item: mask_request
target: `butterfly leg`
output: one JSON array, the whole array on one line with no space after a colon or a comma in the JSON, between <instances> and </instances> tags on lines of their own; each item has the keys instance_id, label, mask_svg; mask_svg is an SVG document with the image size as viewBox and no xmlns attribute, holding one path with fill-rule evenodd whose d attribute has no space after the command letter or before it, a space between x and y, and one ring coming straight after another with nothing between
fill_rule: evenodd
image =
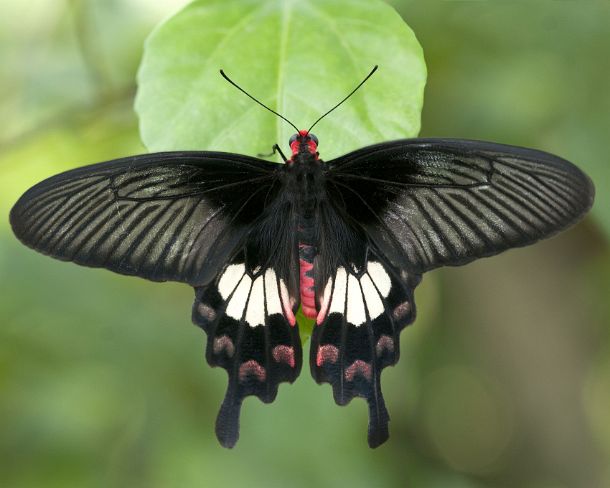
<instances>
[{"instance_id":1,"label":"butterfly leg","mask_svg":"<svg viewBox=\"0 0 610 488\"><path fill-rule=\"evenodd\" d=\"M281 150L281 149L277 143L272 146L272 152L267 154L264 154L260 153L256 155L259 157L270 157L276 154L276 152L279 153L284 162L287 162L287 159Z\"/></svg>"}]
</instances>

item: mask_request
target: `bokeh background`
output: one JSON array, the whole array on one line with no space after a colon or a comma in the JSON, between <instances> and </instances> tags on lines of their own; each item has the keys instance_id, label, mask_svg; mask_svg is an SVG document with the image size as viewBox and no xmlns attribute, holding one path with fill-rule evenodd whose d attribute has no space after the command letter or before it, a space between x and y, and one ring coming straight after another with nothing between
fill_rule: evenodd
<instances>
[{"instance_id":1,"label":"bokeh background","mask_svg":"<svg viewBox=\"0 0 610 488\"><path fill-rule=\"evenodd\" d=\"M225 391L225 373L204 364L204 334L190 324L191 288L175 284L156 284L51 260L22 247L11 234L7 217L11 205L30 185L61 170L142 151L133 110L134 82L144 38L156 23L187 2L172 0L3 0L0 18L0 481L1 487L205 487L209 486L288 487L332 486L369 487L610 487L610 180L608 176L610 121L610 3L603 2L392 1L415 32L424 48L429 72L421 135L486 139L545 149L580 164L593 178L599 192L593 214L572 229L546 242L462 267L429 272L417 292L419 319L403 333L400 365L383 373L384 391L392 417L390 442L373 452L366 445L366 405L359 400L344 408L335 407L329 386L316 386L305 368L297 384L282 386L276 402L267 406L250 397L244 404L240 442L232 452L219 447L213 433L215 414Z\"/></svg>"}]
</instances>

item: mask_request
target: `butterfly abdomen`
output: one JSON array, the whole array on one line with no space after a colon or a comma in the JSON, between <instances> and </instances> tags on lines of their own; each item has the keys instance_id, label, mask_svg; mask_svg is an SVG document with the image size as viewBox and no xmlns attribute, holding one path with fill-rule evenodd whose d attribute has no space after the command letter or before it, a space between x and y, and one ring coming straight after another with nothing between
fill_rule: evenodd
<instances>
[{"instance_id":1,"label":"butterfly abdomen","mask_svg":"<svg viewBox=\"0 0 610 488\"><path fill-rule=\"evenodd\" d=\"M324 174L321 168L321 161L308 151L301 151L294 155L288 171L290 175L290 182L295 196L298 219L298 241L300 298L302 310L305 316L311 318L317 318L315 299L314 261L317 254L316 231L316 209L325 192Z\"/></svg>"},{"instance_id":2,"label":"butterfly abdomen","mask_svg":"<svg viewBox=\"0 0 610 488\"><path fill-rule=\"evenodd\" d=\"M313 260L316 254L316 247L300 242L299 247L300 286L300 294L302 311L306 317L312 318L316 318L317 314L315 304L315 295L314 270Z\"/></svg>"},{"instance_id":3,"label":"butterfly abdomen","mask_svg":"<svg viewBox=\"0 0 610 488\"><path fill-rule=\"evenodd\" d=\"M299 250L299 274L300 296L302 310L305 316L309 318L316 318L317 314L315 300L314 262L317 253L315 225L316 225L314 209L318 200L310 195L304 199L299 218L298 234Z\"/></svg>"}]
</instances>

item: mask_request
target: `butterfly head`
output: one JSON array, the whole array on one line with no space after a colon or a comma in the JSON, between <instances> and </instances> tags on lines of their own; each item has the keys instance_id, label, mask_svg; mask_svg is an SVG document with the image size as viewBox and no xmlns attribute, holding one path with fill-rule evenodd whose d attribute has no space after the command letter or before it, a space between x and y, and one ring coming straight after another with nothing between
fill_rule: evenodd
<instances>
[{"instance_id":1,"label":"butterfly head","mask_svg":"<svg viewBox=\"0 0 610 488\"><path fill-rule=\"evenodd\" d=\"M300 130L299 132L292 135L289 140L289 143L293 156L300 152L304 152L306 151L312 154L317 158L318 156L317 148L318 144L318 138L312 133L306 130Z\"/></svg>"}]
</instances>

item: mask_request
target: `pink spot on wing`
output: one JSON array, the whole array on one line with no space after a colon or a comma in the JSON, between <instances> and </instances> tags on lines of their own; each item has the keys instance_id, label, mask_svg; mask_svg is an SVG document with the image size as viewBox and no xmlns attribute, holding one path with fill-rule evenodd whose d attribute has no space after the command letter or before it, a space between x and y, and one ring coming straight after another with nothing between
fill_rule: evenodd
<instances>
[{"instance_id":1,"label":"pink spot on wing","mask_svg":"<svg viewBox=\"0 0 610 488\"><path fill-rule=\"evenodd\" d=\"M333 284L332 278L330 278L325 286L324 293L320 301L320 310L317 316L316 323L319 326L325 319L329 309L331 300L331 292Z\"/></svg>"},{"instance_id":2,"label":"pink spot on wing","mask_svg":"<svg viewBox=\"0 0 610 488\"><path fill-rule=\"evenodd\" d=\"M329 362L333 364L337 362L339 356L339 352L338 348L330 344L319 346L317 353L316 360L316 365L319 367L323 365L324 363Z\"/></svg>"},{"instance_id":3,"label":"pink spot on wing","mask_svg":"<svg viewBox=\"0 0 610 488\"><path fill-rule=\"evenodd\" d=\"M264 382L266 378L266 372L264 368L257 361L253 360L249 360L241 364L240 366L238 375L240 382L244 382L249 376L254 376L259 382Z\"/></svg>"},{"instance_id":4,"label":"pink spot on wing","mask_svg":"<svg viewBox=\"0 0 610 488\"><path fill-rule=\"evenodd\" d=\"M293 347L291 347L284 345L277 345L272 351L272 355L275 361L279 363L287 363L290 367L295 368L295 362L294 351Z\"/></svg>"},{"instance_id":5,"label":"pink spot on wing","mask_svg":"<svg viewBox=\"0 0 610 488\"><path fill-rule=\"evenodd\" d=\"M359 374L363 377L368 381L371 381L372 372L370 363L360 360L355 360L345 371L345 379L348 381L353 381L356 375Z\"/></svg>"},{"instance_id":6,"label":"pink spot on wing","mask_svg":"<svg viewBox=\"0 0 610 488\"><path fill-rule=\"evenodd\" d=\"M280 280L280 297L282 304L282 308L286 319L291 326L295 326L296 320L292 308L295 302L289 295L287 288L283 280Z\"/></svg>"},{"instance_id":7,"label":"pink spot on wing","mask_svg":"<svg viewBox=\"0 0 610 488\"><path fill-rule=\"evenodd\" d=\"M380 357L386 349L388 351L391 353L394 352L394 342L391 337L386 335L381 335L375 347L377 356Z\"/></svg>"},{"instance_id":8,"label":"pink spot on wing","mask_svg":"<svg viewBox=\"0 0 610 488\"><path fill-rule=\"evenodd\" d=\"M204 318L208 321L213 321L216 317L216 313L214 309L210 306L206 304L202 303L199 303L197 309L200 316Z\"/></svg>"},{"instance_id":9,"label":"pink spot on wing","mask_svg":"<svg viewBox=\"0 0 610 488\"><path fill-rule=\"evenodd\" d=\"M399 320L405 317L411 310L411 304L407 301L405 301L394 308L393 313L394 318L395 320Z\"/></svg>"},{"instance_id":10,"label":"pink spot on wing","mask_svg":"<svg viewBox=\"0 0 610 488\"><path fill-rule=\"evenodd\" d=\"M223 335L215 338L213 344L213 352L216 354L223 352L224 350L228 357L232 357L234 355L235 349L234 345L231 339L227 335Z\"/></svg>"}]
</instances>

